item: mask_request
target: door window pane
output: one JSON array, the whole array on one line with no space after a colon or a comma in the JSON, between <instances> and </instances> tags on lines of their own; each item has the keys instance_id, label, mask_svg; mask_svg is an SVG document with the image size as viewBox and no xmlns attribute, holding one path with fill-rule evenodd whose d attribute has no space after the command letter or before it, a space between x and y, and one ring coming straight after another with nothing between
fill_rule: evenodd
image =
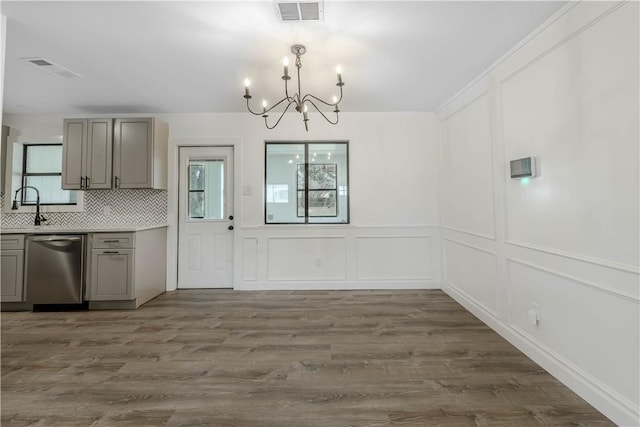
<instances>
[{"instance_id":1,"label":"door window pane","mask_svg":"<svg viewBox=\"0 0 640 427\"><path fill-rule=\"evenodd\" d=\"M204 218L205 213L204 196L204 192L189 192L189 218L196 218L200 219Z\"/></svg>"},{"instance_id":2,"label":"door window pane","mask_svg":"<svg viewBox=\"0 0 640 427\"><path fill-rule=\"evenodd\" d=\"M200 160L190 160L189 164L188 185L188 218L194 220L200 219L209 220L219 220L224 219L225 200L224 187L225 189L224 175L225 171L224 160L220 159Z\"/></svg>"},{"instance_id":3,"label":"door window pane","mask_svg":"<svg viewBox=\"0 0 640 427\"><path fill-rule=\"evenodd\" d=\"M189 184L189 190L204 190L205 186L204 187L205 167L203 164L192 164L189 168L190 175Z\"/></svg>"}]
</instances>

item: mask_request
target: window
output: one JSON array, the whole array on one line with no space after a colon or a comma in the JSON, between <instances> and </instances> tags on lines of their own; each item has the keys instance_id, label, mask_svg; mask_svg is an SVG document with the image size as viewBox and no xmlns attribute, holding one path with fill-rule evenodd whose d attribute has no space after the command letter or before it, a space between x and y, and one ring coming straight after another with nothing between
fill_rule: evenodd
<instances>
[{"instance_id":1,"label":"window","mask_svg":"<svg viewBox=\"0 0 640 427\"><path fill-rule=\"evenodd\" d=\"M37 188L39 192L41 205L77 205L77 196L75 191L63 190L61 186L62 164L62 144L26 144L23 146L22 173L21 180L22 186L31 186ZM20 194L20 205L36 205L36 192L29 189L25 189Z\"/></svg>"},{"instance_id":2,"label":"window","mask_svg":"<svg viewBox=\"0 0 640 427\"><path fill-rule=\"evenodd\" d=\"M216 220L223 219L224 213L224 190L225 182L224 177L225 173L224 166L224 161L220 159L215 159L211 160L189 160L188 204L188 213L189 219L199 219Z\"/></svg>"},{"instance_id":3,"label":"window","mask_svg":"<svg viewBox=\"0 0 640 427\"><path fill-rule=\"evenodd\" d=\"M344 224L349 223L348 169L348 142L267 142L265 146L265 224Z\"/></svg>"},{"instance_id":4,"label":"window","mask_svg":"<svg viewBox=\"0 0 640 427\"><path fill-rule=\"evenodd\" d=\"M266 192L266 197L267 203L289 203L289 184L271 184L267 185Z\"/></svg>"}]
</instances>

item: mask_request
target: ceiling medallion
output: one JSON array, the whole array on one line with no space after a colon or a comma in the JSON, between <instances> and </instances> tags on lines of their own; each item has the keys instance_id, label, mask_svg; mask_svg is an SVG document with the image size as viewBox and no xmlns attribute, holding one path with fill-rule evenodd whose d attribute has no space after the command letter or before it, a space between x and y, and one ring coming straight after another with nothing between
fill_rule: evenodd
<instances>
[{"instance_id":1,"label":"ceiling medallion","mask_svg":"<svg viewBox=\"0 0 640 427\"><path fill-rule=\"evenodd\" d=\"M292 96L289 95L288 88L288 82L291 78L288 71L289 62L287 57L283 58L284 72L281 78L284 82L285 96L271 107L267 109L267 101L263 99L262 106L262 112L254 112L249 105L249 101L252 97L249 92L250 82L249 78L245 79L245 97L248 111L255 115L259 115L263 117L265 121L265 126L269 129L274 129L279 123L290 106L294 103L296 112L302 113L305 128L308 132L308 104L314 107L322 116L328 122L334 125L338 123L339 117L339 104L342 99L344 82L343 84L340 65L336 67L337 77L337 85L340 91L340 97L333 96L333 102L327 102L311 94L301 95L300 69L302 68L301 58L306 52L305 46L298 44L291 46L291 51L296 57L295 64L297 71L297 92ZM286 102L287 104L277 120L271 127L267 120L270 112L281 104ZM334 108L333 113L335 113L335 121L331 120L321 111L316 102L321 103L327 106Z\"/></svg>"}]
</instances>

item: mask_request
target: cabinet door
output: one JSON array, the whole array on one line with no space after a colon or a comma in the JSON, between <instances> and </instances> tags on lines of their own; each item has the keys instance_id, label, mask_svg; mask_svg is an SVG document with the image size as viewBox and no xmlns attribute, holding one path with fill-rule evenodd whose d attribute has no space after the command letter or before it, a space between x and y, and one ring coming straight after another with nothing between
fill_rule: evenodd
<instances>
[{"instance_id":1,"label":"cabinet door","mask_svg":"<svg viewBox=\"0 0 640 427\"><path fill-rule=\"evenodd\" d=\"M65 119L63 123L63 155L62 178L62 189L80 189L84 187L84 178L86 174L85 162L87 142L87 120L83 119Z\"/></svg>"},{"instance_id":2,"label":"cabinet door","mask_svg":"<svg viewBox=\"0 0 640 427\"><path fill-rule=\"evenodd\" d=\"M85 187L89 189L109 189L112 185L112 175L113 119L89 119L88 124L86 167Z\"/></svg>"},{"instance_id":3,"label":"cabinet door","mask_svg":"<svg viewBox=\"0 0 640 427\"><path fill-rule=\"evenodd\" d=\"M115 119L114 142L114 188L152 188L153 130L153 119L148 118L144 119Z\"/></svg>"},{"instance_id":4,"label":"cabinet door","mask_svg":"<svg viewBox=\"0 0 640 427\"><path fill-rule=\"evenodd\" d=\"M99 301L118 300L130 300L134 298L133 291L133 269L134 253L133 249L106 250L92 250L90 290L89 300Z\"/></svg>"},{"instance_id":5,"label":"cabinet door","mask_svg":"<svg viewBox=\"0 0 640 427\"><path fill-rule=\"evenodd\" d=\"M3 250L1 256L1 263L0 267L1 271L1 302L19 302L24 301L23 282L24 250Z\"/></svg>"}]
</instances>

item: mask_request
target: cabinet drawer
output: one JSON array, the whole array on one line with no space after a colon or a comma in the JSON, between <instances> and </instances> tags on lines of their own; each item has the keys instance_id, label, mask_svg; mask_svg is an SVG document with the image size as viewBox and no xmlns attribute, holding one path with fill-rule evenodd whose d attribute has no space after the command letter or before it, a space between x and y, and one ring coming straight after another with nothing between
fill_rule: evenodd
<instances>
[{"instance_id":1,"label":"cabinet drawer","mask_svg":"<svg viewBox=\"0 0 640 427\"><path fill-rule=\"evenodd\" d=\"M93 249L101 249L124 248L134 248L134 233L93 233Z\"/></svg>"},{"instance_id":2,"label":"cabinet drawer","mask_svg":"<svg viewBox=\"0 0 640 427\"><path fill-rule=\"evenodd\" d=\"M5 234L0 237L1 244L0 248L4 251L5 250L24 250L24 234Z\"/></svg>"}]
</instances>

